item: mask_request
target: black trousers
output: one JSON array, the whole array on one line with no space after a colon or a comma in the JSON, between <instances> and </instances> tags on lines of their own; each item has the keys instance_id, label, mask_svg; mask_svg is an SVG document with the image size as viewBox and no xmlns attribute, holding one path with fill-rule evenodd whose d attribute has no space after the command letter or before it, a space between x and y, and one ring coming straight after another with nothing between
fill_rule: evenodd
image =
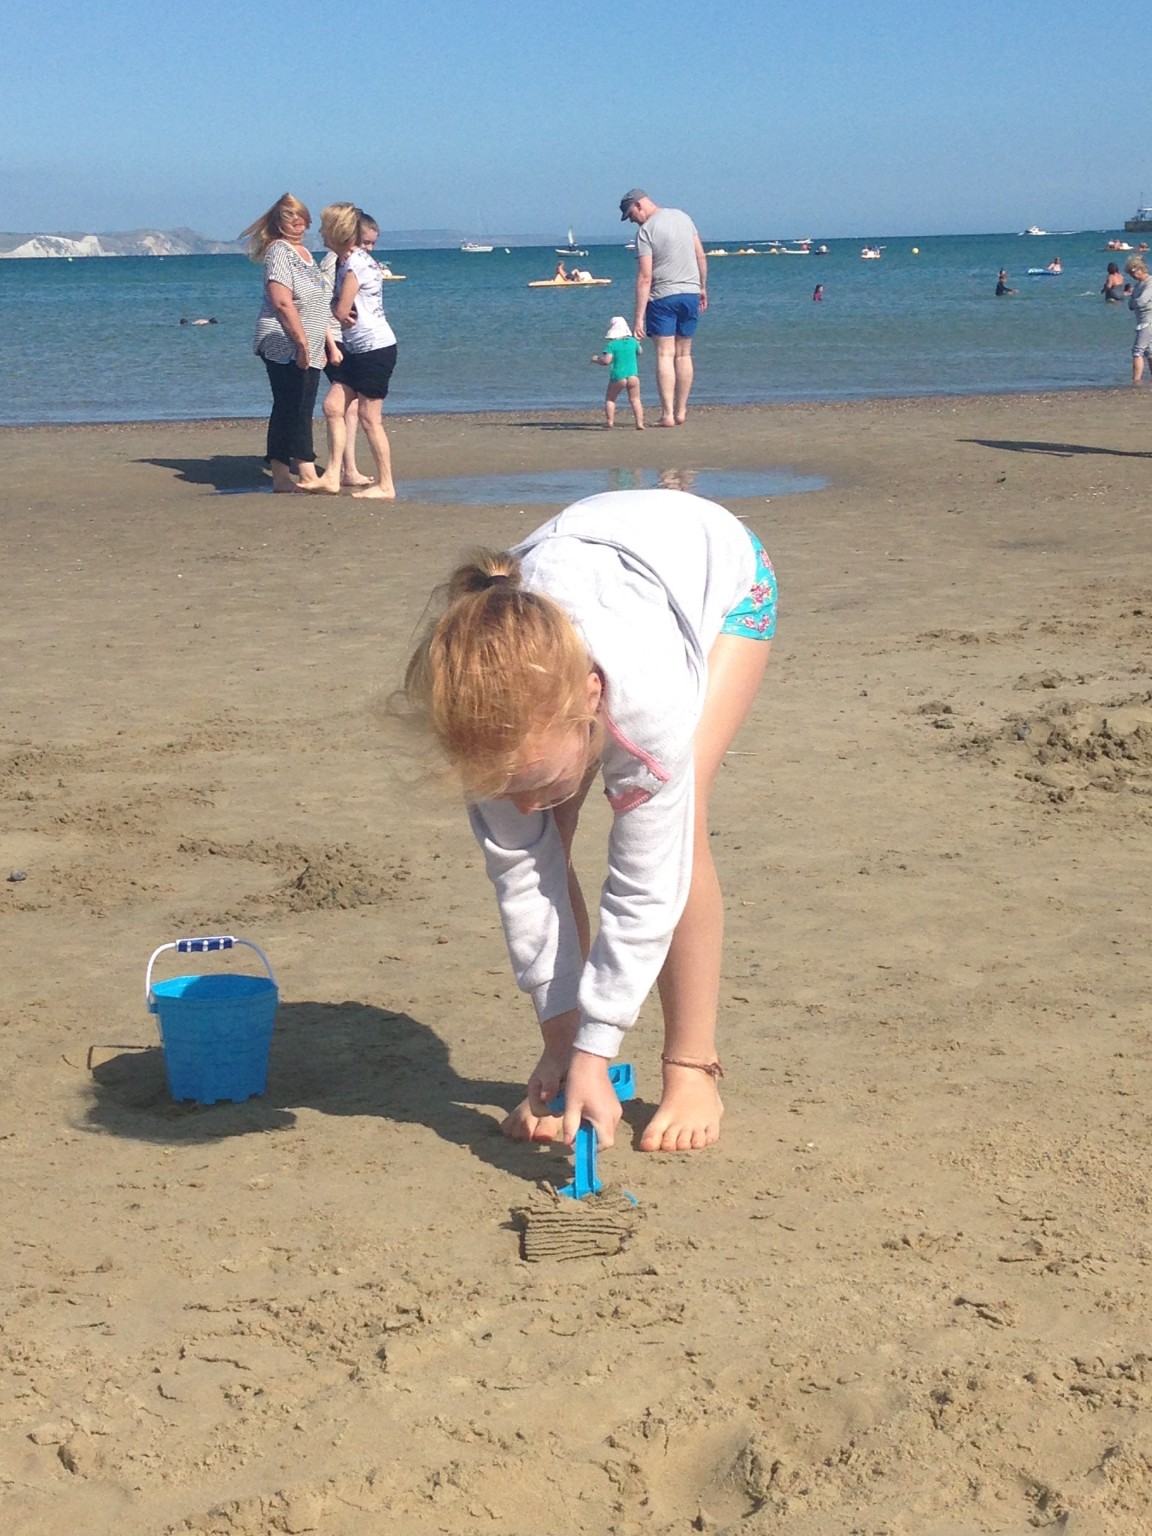
<instances>
[{"instance_id":1,"label":"black trousers","mask_svg":"<svg viewBox=\"0 0 1152 1536\"><path fill-rule=\"evenodd\" d=\"M316 457L313 444L313 414L321 374L318 368L301 369L294 363L275 363L263 358L274 399L267 432L267 457L286 465L292 460L314 464Z\"/></svg>"}]
</instances>

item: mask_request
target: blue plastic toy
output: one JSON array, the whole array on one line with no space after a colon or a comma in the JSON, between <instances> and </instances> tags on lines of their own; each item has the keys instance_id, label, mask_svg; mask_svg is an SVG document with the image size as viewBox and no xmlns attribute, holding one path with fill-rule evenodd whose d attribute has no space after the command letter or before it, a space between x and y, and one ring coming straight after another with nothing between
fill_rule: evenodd
<instances>
[{"instance_id":1,"label":"blue plastic toy","mask_svg":"<svg viewBox=\"0 0 1152 1536\"><path fill-rule=\"evenodd\" d=\"M582 1121L576 1135L574 1147L574 1177L572 1182L556 1189L559 1195L575 1200L581 1200L587 1195L599 1193L604 1186L597 1176L597 1136L594 1127L587 1121ZM619 1101L623 1103L633 1099L636 1093L633 1069L629 1063L618 1063L609 1067L609 1080ZM548 1110L554 1114L563 1114L565 1099L562 1093L548 1103ZM635 1197L626 1191L627 1198L636 1204Z\"/></svg>"}]
</instances>

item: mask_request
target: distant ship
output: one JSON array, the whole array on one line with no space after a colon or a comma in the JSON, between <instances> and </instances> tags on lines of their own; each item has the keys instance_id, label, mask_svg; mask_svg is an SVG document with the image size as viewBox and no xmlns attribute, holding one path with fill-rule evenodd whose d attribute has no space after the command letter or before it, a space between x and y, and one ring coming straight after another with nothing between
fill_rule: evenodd
<instances>
[{"instance_id":1,"label":"distant ship","mask_svg":"<svg viewBox=\"0 0 1152 1536\"><path fill-rule=\"evenodd\" d=\"M493 245L480 243L473 240L467 240L460 245L460 251L467 253L491 253L494 249Z\"/></svg>"},{"instance_id":2,"label":"distant ship","mask_svg":"<svg viewBox=\"0 0 1152 1536\"><path fill-rule=\"evenodd\" d=\"M1124 229L1128 232L1147 232L1152 231L1152 207L1139 207L1134 216L1124 221Z\"/></svg>"},{"instance_id":3,"label":"distant ship","mask_svg":"<svg viewBox=\"0 0 1152 1536\"><path fill-rule=\"evenodd\" d=\"M1023 236L1035 236L1042 237L1047 235L1047 231L1038 226L1033 225L1020 232Z\"/></svg>"},{"instance_id":4,"label":"distant ship","mask_svg":"<svg viewBox=\"0 0 1152 1536\"><path fill-rule=\"evenodd\" d=\"M587 249L578 247L576 243L573 229L570 227L567 233L568 237L568 244L564 247L558 247L554 248L559 255L576 256L584 256L588 254Z\"/></svg>"}]
</instances>

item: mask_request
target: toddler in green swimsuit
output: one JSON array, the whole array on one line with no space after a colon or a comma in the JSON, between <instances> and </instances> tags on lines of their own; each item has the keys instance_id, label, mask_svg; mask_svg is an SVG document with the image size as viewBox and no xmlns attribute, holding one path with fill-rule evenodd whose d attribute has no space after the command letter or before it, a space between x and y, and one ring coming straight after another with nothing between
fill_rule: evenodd
<instances>
[{"instance_id":1,"label":"toddler in green swimsuit","mask_svg":"<svg viewBox=\"0 0 1152 1536\"><path fill-rule=\"evenodd\" d=\"M592 357L592 362L611 368L604 405L607 430L614 428L616 399L626 389L638 431L644 429L643 407L641 402L638 372L638 358L641 348L623 316L612 317L606 336L605 349Z\"/></svg>"}]
</instances>

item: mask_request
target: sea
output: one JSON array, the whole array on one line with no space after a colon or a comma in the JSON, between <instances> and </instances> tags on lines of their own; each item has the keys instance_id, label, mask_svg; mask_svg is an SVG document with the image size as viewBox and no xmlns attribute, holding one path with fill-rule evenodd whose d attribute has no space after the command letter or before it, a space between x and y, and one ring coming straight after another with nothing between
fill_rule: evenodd
<instances>
[{"instance_id":1,"label":"sea","mask_svg":"<svg viewBox=\"0 0 1152 1536\"><path fill-rule=\"evenodd\" d=\"M1107 262L1126 258L1105 248L1116 230L1038 236L1019 235L867 237L883 249L880 260L861 260L864 239L826 240L827 254L769 255L764 241L724 240L728 254L710 259L709 308L697 336L694 403L704 405L1122 387L1130 378L1131 313L1100 298ZM0 425L266 417L270 405L265 371L250 347L262 282L259 269L242 256L0 260ZM407 279L385 288L389 316L399 339L399 361L386 409L390 414L595 409L602 398L605 374L590 363L614 314L632 318L634 255L621 244L593 247L576 264L611 280L612 287L530 289L530 280L551 277L558 257L552 248L376 251ZM646 397L655 399L651 346L641 361ZM1028 275L1058 254L1065 270L1060 277ZM995 298L997 271L1006 267L1015 297ZM180 319L213 318L215 325L180 325Z\"/></svg>"}]
</instances>

